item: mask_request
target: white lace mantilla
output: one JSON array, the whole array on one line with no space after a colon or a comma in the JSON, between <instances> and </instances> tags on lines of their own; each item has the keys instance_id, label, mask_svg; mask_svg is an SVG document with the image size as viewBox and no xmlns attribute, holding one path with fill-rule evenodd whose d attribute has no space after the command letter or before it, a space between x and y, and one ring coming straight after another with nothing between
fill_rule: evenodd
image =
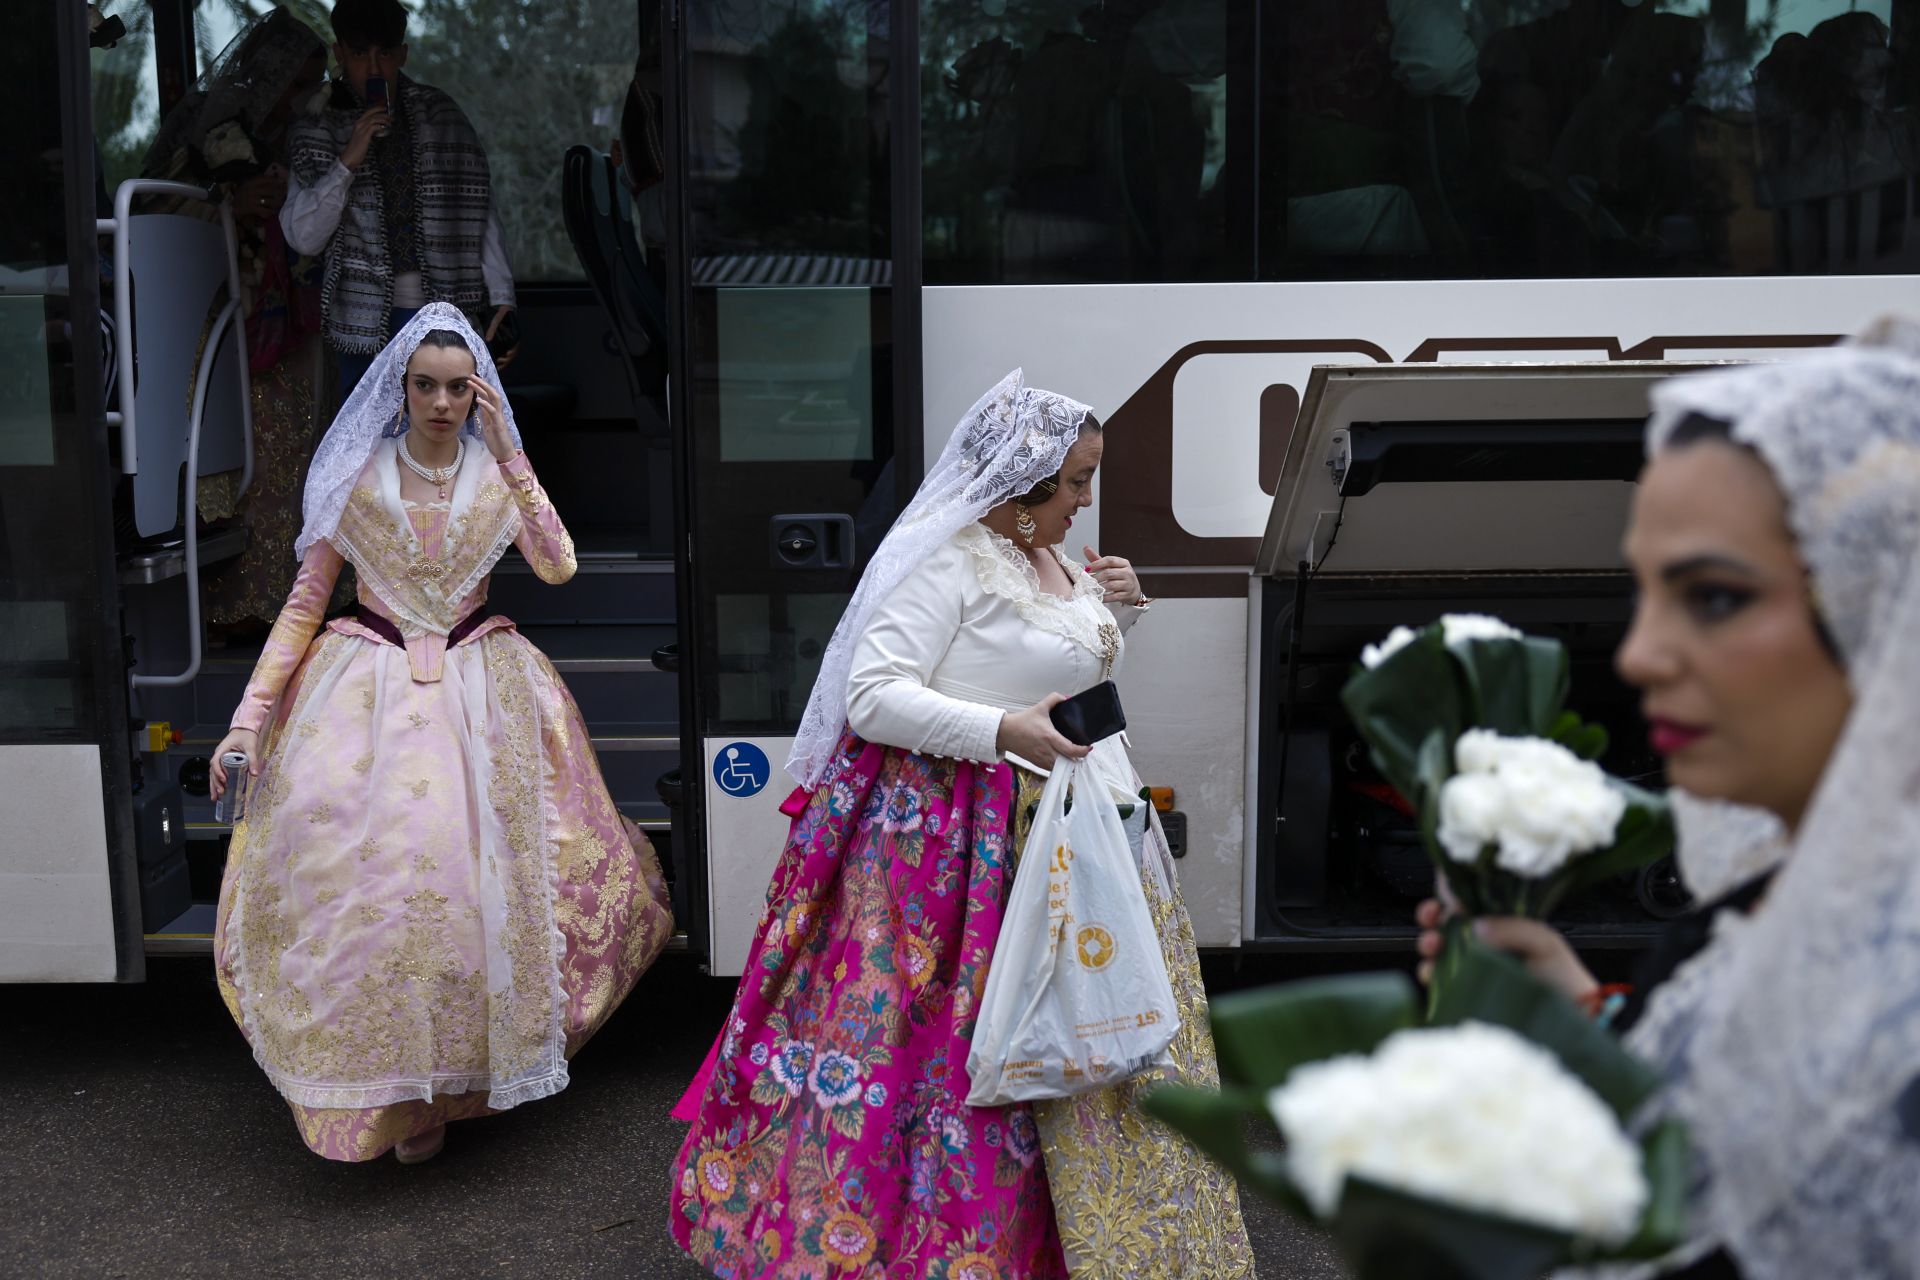
<instances>
[{"instance_id":1,"label":"white lace mantilla","mask_svg":"<svg viewBox=\"0 0 1920 1280\"><path fill-rule=\"evenodd\" d=\"M1049 548L1073 584L1074 596L1065 599L1043 589L1036 568L1015 543L977 522L956 533L954 541L971 555L982 589L1009 602L1029 625L1084 647L1106 662L1109 674L1118 653L1120 632L1102 604L1104 592L1086 571L1054 548Z\"/></svg>"},{"instance_id":2,"label":"white lace mantilla","mask_svg":"<svg viewBox=\"0 0 1920 1280\"><path fill-rule=\"evenodd\" d=\"M1814 599L1841 656L1855 698L1847 722L1787 850L1773 830L1726 806L1682 813L1681 865L1697 850L1708 855L1687 879L1714 887L1752 868L1780 864L1761 908L1718 929L1707 949L1654 999L1633 1044L1652 1056L1667 1081L1662 1104L1685 1120L1703 1172L1694 1208L1697 1233L1725 1244L1750 1280L1920 1275L1920 928L1920 644L1920 328L1891 323L1853 342L1786 361L1673 378L1654 390L1649 449L1658 455L1677 426L1695 413L1730 424L1733 439L1758 453L1780 488Z\"/></svg>"},{"instance_id":3,"label":"white lace mantilla","mask_svg":"<svg viewBox=\"0 0 1920 1280\"><path fill-rule=\"evenodd\" d=\"M998 504L1030 491L1041 481L1058 473L1090 411L1088 406L1058 394L1028 387L1017 369L979 399L958 424L912 499L872 555L825 651L787 763L788 772L808 789L820 785L847 722L846 694L853 650L881 602L959 530L976 522Z\"/></svg>"}]
</instances>

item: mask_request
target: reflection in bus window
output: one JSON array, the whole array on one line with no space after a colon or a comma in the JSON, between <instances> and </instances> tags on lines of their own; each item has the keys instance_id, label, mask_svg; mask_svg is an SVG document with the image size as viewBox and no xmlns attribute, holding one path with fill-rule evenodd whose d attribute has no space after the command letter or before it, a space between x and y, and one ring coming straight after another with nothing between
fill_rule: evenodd
<instances>
[{"instance_id":1,"label":"reflection in bus window","mask_svg":"<svg viewBox=\"0 0 1920 1280\"><path fill-rule=\"evenodd\" d=\"M987 2L932 6L923 23L926 276L930 283L1695 275L1913 271L1920 262L1912 187L1920 74L1920 6L1886 0L1266 0L1161 0L1013 5Z\"/></svg>"},{"instance_id":2,"label":"reflection in bus window","mask_svg":"<svg viewBox=\"0 0 1920 1280\"><path fill-rule=\"evenodd\" d=\"M126 32L112 48L94 49L90 52L93 125L104 191L110 193L123 180L137 176L161 122L153 43L153 14L146 0L122 0L101 8L124 23ZM102 209L102 216L110 216L110 209Z\"/></svg>"},{"instance_id":3,"label":"reflection in bus window","mask_svg":"<svg viewBox=\"0 0 1920 1280\"><path fill-rule=\"evenodd\" d=\"M868 33L866 6L808 0L773 5L762 0L719 0L686 8L691 76L700 87L688 104L690 233L696 255L787 252L884 259L874 240L876 183L871 159L884 153L885 119L874 114L887 64L884 38Z\"/></svg>"},{"instance_id":4,"label":"reflection in bus window","mask_svg":"<svg viewBox=\"0 0 1920 1280\"><path fill-rule=\"evenodd\" d=\"M776 288L716 289L714 299L719 378L717 384L721 461L870 461L874 452L872 371L870 367L871 303L865 288Z\"/></svg>"},{"instance_id":5,"label":"reflection in bus window","mask_svg":"<svg viewBox=\"0 0 1920 1280\"><path fill-rule=\"evenodd\" d=\"M635 65L636 11L632 0L417 0L410 23L407 74L448 93L467 114L486 150L497 214L516 280L522 283L580 280L580 262L566 233L560 192L563 158L568 147L583 142L603 149L615 134Z\"/></svg>"},{"instance_id":6,"label":"reflection in bus window","mask_svg":"<svg viewBox=\"0 0 1920 1280\"><path fill-rule=\"evenodd\" d=\"M1226 233L1225 175L1230 4L1225 0L1086 5L1083 0L1046 0L1012 5L989 3L933 5L922 17L925 268L927 283L1217 279L1234 275Z\"/></svg>"}]
</instances>

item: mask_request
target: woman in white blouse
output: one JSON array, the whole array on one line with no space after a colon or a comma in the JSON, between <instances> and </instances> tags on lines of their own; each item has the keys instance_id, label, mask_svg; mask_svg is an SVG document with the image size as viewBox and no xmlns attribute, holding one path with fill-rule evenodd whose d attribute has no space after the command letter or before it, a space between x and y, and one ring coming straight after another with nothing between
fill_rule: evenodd
<instances>
[{"instance_id":1,"label":"woman in white blouse","mask_svg":"<svg viewBox=\"0 0 1920 1280\"><path fill-rule=\"evenodd\" d=\"M1029 1277L1250 1277L1253 1264L1233 1182L1133 1106L1148 1077L1073 1099L993 1108L967 1107L966 1051L1041 771L1089 753L1053 729L1051 706L1115 674L1127 631L1148 606L1126 560L1092 557L1084 568L1060 552L1074 515L1090 503L1105 436L1086 405L1026 385L1017 370L973 407L871 561L828 649L788 766L800 783L786 809L795 818L731 1014L710 1061L676 1112L693 1125L676 1162L670 1220L676 1240L715 1275L752 1276L837 1272L1002 1280ZM1193 936L1163 836L1151 822L1142 841L1140 873L1181 1009L1173 1056L1179 1078L1208 1085L1218 1080ZM1094 747L1103 774L1139 785L1118 737Z\"/></svg>"}]
</instances>

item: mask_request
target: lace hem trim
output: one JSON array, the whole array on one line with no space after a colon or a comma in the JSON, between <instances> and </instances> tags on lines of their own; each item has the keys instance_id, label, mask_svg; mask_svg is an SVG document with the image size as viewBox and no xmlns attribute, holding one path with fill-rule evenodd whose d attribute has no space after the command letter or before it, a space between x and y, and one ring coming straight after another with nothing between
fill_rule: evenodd
<instances>
[{"instance_id":1,"label":"lace hem trim","mask_svg":"<svg viewBox=\"0 0 1920 1280\"><path fill-rule=\"evenodd\" d=\"M1102 657L1109 653L1102 628L1114 626L1102 607L1098 618L1082 604L1099 605L1102 592L1082 568L1059 553L1056 547L1050 549L1075 587L1073 597L1065 600L1042 589L1036 568L1013 542L976 521L955 536L956 542L971 555L982 589L1009 602L1029 625L1073 642Z\"/></svg>"}]
</instances>

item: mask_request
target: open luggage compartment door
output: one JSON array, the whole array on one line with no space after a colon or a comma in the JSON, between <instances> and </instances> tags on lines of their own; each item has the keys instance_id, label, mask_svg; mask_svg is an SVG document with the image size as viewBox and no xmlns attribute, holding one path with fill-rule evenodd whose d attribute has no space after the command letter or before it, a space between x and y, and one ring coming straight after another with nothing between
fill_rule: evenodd
<instances>
[{"instance_id":1,"label":"open luggage compartment door","mask_svg":"<svg viewBox=\"0 0 1920 1280\"><path fill-rule=\"evenodd\" d=\"M1641 460L1641 434L1651 386L1676 373L1711 366L1699 362L1619 361L1544 364L1438 363L1317 367L1310 378L1288 446L1268 526L1256 560L1257 577L1290 577L1305 563L1316 574L1571 572L1619 569L1618 545Z\"/></svg>"},{"instance_id":2,"label":"open luggage compartment door","mask_svg":"<svg viewBox=\"0 0 1920 1280\"><path fill-rule=\"evenodd\" d=\"M1642 745L1636 700L1611 672L1611 656L1631 618L1630 585L1619 550L1642 460L1642 434L1651 388L1667 376L1712 366L1707 361L1322 365L1312 372L1291 437L1252 584L1257 644L1250 653L1249 692L1255 709L1244 936L1270 946L1365 948L1405 945L1414 901L1430 892L1431 874L1417 831L1373 772L1338 700L1362 646L1400 624L1421 625L1446 612L1494 612L1527 631L1559 636L1574 659L1576 703L1587 716L1615 724L1609 769L1657 784L1659 764ZM1644 942L1673 903L1637 881L1570 903L1567 924L1589 945Z\"/></svg>"}]
</instances>

